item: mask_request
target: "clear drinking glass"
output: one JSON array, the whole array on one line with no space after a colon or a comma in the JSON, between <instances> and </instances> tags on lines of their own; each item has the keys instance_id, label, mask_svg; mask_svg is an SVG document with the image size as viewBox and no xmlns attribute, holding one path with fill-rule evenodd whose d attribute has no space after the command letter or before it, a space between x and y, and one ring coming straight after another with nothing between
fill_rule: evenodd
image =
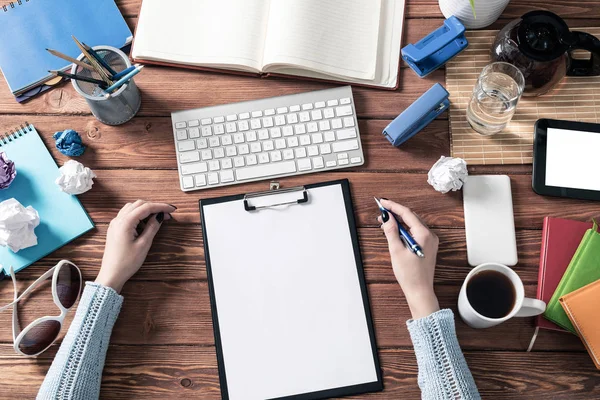
<instances>
[{"instance_id":1,"label":"clear drinking glass","mask_svg":"<svg viewBox=\"0 0 600 400\"><path fill-rule=\"evenodd\" d=\"M486 66L480 74L467 110L467 119L472 128L479 133L487 136L501 132L512 118L519 100L524 90L525 80L520 70L511 64L503 62L496 62Z\"/></svg>"}]
</instances>

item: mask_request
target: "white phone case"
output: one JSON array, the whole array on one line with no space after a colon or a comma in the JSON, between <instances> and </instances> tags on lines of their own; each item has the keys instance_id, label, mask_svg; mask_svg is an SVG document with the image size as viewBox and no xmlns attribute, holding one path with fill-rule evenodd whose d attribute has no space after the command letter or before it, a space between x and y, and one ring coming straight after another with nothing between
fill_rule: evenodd
<instances>
[{"instance_id":1,"label":"white phone case","mask_svg":"<svg viewBox=\"0 0 600 400\"><path fill-rule=\"evenodd\" d=\"M464 208L468 263L473 267L488 262L494 262L513 267L518 261L512 198L510 179L507 175L468 176L463 188Z\"/></svg>"}]
</instances>

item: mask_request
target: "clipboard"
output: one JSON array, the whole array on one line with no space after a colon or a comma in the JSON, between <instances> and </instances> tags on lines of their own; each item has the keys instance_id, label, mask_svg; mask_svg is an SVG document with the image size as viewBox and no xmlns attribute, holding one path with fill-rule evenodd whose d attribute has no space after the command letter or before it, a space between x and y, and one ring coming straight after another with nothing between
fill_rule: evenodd
<instances>
[{"instance_id":1,"label":"clipboard","mask_svg":"<svg viewBox=\"0 0 600 400\"><path fill-rule=\"evenodd\" d=\"M281 399L307 400L360 394L384 389L353 210L349 183L346 179L284 189L273 183L270 191L199 200L214 333L222 398L226 400Z\"/></svg>"}]
</instances>

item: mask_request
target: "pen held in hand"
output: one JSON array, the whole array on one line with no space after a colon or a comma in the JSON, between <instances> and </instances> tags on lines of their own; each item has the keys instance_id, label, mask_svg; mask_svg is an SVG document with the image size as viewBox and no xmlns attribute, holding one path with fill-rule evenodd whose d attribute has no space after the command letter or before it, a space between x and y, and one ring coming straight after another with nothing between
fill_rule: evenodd
<instances>
[{"instance_id":1,"label":"pen held in hand","mask_svg":"<svg viewBox=\"0 0 600 400\"><path fill-rule=\"evenodd\" d=\"M400 236L400 238L408 249L419 257L424 258L425 256L420 246L408 231L405 229L396 216L396 215L382 205L379 199L374 198L381 213L384 223L388 221L390 214L394 218L397 224Z\"/></svg>"}]
</instances>

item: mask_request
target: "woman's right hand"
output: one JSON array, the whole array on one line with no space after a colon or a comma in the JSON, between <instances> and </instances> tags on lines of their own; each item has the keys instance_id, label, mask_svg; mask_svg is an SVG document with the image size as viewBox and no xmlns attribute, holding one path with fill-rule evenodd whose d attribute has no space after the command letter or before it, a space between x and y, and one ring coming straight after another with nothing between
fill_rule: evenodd
<instances>
[{"instance_id":1,"label":"woman's right hand","mask_svg":"<svg viewBox=\"0 0 600 400\"><path fill-rule=\"evenodd\" d=\"M404 293L411 311L413 319L423 318L439 310L439 304L433 288L434 275L439 241L437 235L430 231L412 211L406 207L386 199L380 200L384 207L394 213L406 226L415 240L421 247L425 256L424 258L420 258L406 247L400 238L397 224L393 216L379 217L378 219L387 238L394 274Z\"/></svg>"}]
</instances>

